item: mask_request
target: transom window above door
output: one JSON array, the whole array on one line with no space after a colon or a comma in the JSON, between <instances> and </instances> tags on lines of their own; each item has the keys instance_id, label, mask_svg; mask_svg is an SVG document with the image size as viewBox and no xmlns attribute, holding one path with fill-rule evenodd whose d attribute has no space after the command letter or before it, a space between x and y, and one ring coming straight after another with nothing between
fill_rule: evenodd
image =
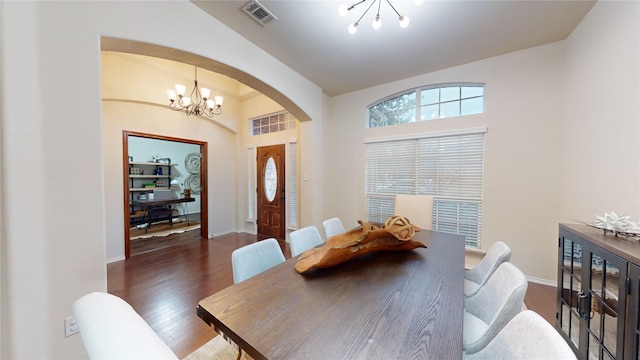
<instances>
[{"instance_id":1,"label":"transom window above door","mask_svg":"<svg viewBox=\"0 0 640 360\"><path fill-rule=\"evenodd\" d=\"M468 83L452 83L448 84L432 85L410 90L390 96L368 107L368 121L367 126L371 128L402 124L415 122L484 113L484 84Z\"/></svg>"},{"instance_id":2,"label":"transom window above door","mask_svg":"<svg viewBox=\"0 0 640 360\"><path fill-rule=\"evenodd\" d=\"M285 111L281 112L265 115L249 119L250 124L249 128L251 136L273 133L288 130L296 129L296 118L288 112Z\"/></svg>"}]
</instances>

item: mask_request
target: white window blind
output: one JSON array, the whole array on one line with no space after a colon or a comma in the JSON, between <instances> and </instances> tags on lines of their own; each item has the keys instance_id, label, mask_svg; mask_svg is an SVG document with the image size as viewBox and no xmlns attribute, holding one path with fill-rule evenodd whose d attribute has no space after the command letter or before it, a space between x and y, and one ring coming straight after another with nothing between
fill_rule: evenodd
<instances>
[{"instance_id":1,"label":"white window blind","mask_svg":"<svg viewBox=\"0 0 640 360\"><path fill-rule=\"evenodd\" d=\"M369 222L383 222L394 213L395 194L425 194L434 196L433 223L433 230L465 235L467 246L479 247L480 243L482 215L483 162L484 132L438 136L428 136L399 140L370 142L366 144L366 215Z\"/></svg>"},{"instance_id":2,"label":"white window blind","mask_svg":"<svg viewBox=\"0 0 640 360\"><path fill-rule=\"evenodd\" d=\"M254 210L256 205L255 204L255 196L256 192L255 179L255 172L254 170L256 158L255 152L253 147L249 147L247 150L247 190L247 222L255 222L255 214Z\"/></svg>"},{"instance_id":3,"label":"white window blind","mask_svg":"<svg viewBox=\"0 0 640 360\"><path fill-rule=\"evenodd\" d=\"M298 144L297 140L289 140L289 166L287 167L289 175L289 195L288 199L289 211L289 228L298 229L298 176L297 172L298 166L298 154L297 147Z\"/></svg>"}]
</instances>

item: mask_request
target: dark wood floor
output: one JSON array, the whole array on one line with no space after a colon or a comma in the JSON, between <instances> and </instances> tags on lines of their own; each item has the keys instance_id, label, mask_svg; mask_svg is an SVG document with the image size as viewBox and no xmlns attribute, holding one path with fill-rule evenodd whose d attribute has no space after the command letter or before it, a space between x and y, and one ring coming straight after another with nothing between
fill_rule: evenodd
<instances>
[{"instance_id":1,"label":"dark wood floor","mask_svg":"<svg viewBox=\"0 0 640 360\"><path fill-rule=\"evenodd\" d=\"M130 303L133 307L171 348L179 358L183 358L215 336L214 330L197 317L195 309L198 302L202 299L233 284L231 261L231 252L235 249L258 240L258 236L242 233L234 233L202 241L197 230L171 236L176 245L134 256L127 260L108 264L108 292L118 296ZM534 283L530 283L525 300L527 307L539 313L553 324L555 317L555 288ZM290 251L285 243L280 243L286 258L290 258Z\"/></svg>"}]
</instances>

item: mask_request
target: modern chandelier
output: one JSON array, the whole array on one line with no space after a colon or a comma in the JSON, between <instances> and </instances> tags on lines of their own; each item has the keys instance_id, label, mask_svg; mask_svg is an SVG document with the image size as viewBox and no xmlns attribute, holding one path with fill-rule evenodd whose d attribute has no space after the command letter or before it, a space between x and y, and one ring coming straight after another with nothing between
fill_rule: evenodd
<instances>
[{"instance_id":1,"label":"modern chandelier","mask_svg":"<svg viewBox=\"0 0 640 360\"><path fill-rule=\"evenodd\" d=\"M371 8L377 3L377 12L372 24L373 29L379 29L382 24L382 20L380 15L380 11L381 5L382 0L372 0L372 1L356 22L349 25L348 30L352 35L356 32L361 20ZM354 3L348 4L350 5L344 4L340 5L339 10L340 16L345 16L352 10L359 5L368 1L369 0L361 0ZM391 7L398 17L400 27L405 28L409 25L410 20L408 16L404 15L401 15L391 3L390 0L386 0L389 6ZM420 4L425 0L413 0L416 5Z\"/></svg>"},{"instance_id":2,"label":"modern chandelier","mask_svg":"<svg viewBox=\"0 0 640 360\"><path fill-rule=\"evenodd\" d=\"M199 88L197 78L197 67L195 67L195 73L194 88L191 92L189 97L185 96L186 86L178 84L175 85L175 91L171 89L166 91L170 101L169 108L175 111L179 111L184 110L187 115L204 115L208 117L212 117L215 115L219 115L223 112L221 108L223 101L223 96L215 96L213 100L209 98L211 90L207 88Z\"/></svg>"}]
</instances>

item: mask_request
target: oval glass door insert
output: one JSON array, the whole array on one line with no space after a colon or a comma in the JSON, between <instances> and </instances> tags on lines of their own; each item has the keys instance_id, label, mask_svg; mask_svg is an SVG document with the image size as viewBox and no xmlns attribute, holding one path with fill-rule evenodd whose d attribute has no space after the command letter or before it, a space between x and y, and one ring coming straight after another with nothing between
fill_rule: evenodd
<instances>
[{"instance_id":1,"label":"oval glass door insert","mask_svg":"<svg viewBox=\"0 0 640 360\"><path fill-rule=\"evenodd\" d=\"M276 166L274 158L271 155L267 160L265 167L264 176L264 187L265 195L269 202L271 202L275 199L277 187L277 175Z\"/></svg>"}]
</instances>

